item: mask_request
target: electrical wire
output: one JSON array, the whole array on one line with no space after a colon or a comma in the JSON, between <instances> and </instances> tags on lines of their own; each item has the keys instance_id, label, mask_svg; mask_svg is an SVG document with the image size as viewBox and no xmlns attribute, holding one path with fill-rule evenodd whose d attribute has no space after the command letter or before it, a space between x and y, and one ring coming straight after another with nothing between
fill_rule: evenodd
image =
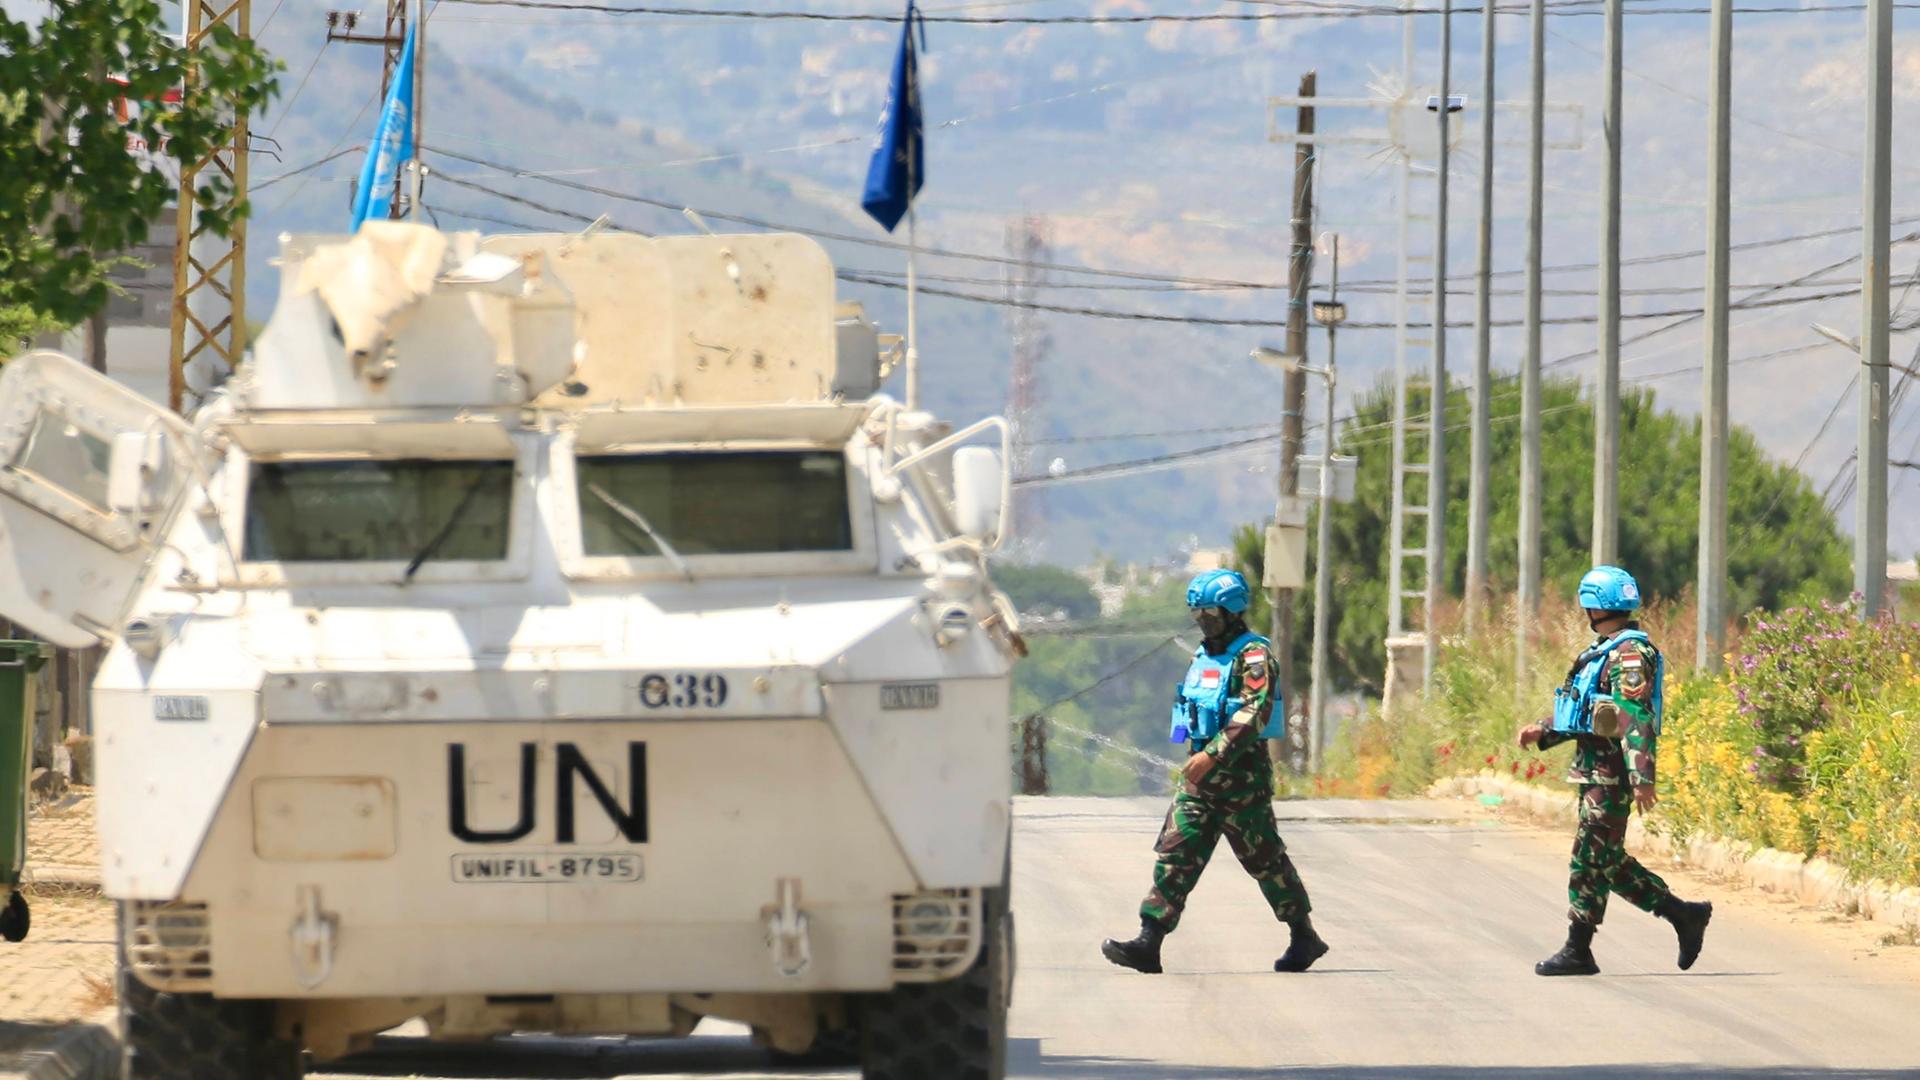
<instances>
[{"instance_id":1,"label":"electrical wire","mask_svg":"<svg viewBox=\"0 0 1920 1080\"><path fill-rule=\"evenodd\" d=\"M1029 712L1029 716L1044 718L1047 714L1098 690L1132 671L1175 642L1178 634L1169 636L1094 682L1055 700L1040 708Z\"/></svg>"},{"instance_id":2,"label":"electrical wire","mask_svg":"<svg viewBox=\"0 0 1920 1080\"><path fill-rule=\"evenodd\" d=\"M359 128L360 122L366 112L381 95L377 87L322 158L320 163L332 160L341 155L343 146ZM312 179L312 174L303 170L301 179L285 197L263 216L270 216L282 210L294 200ZM255 192L268 185L263 184L254 187Z\"/></svg>"},{"instance_id":3,"label":"electrical wire","mask_svg":"<svg viewBox=\"0 0 1920 1080\"><path fill-rule=\"evenodd\" d=\"M1191 429L1074 436L1046 437L1022 440L1021 445L1031 447L1054 445L1123 441L1138 441L1257 431L1270 433L1280 425L1271 423L1252 425L1243 425L1228 427L1214 427L1201 430Z\"/></svg>"},{"instance_id":4,"label":"electrical wire","mask_svg":"<svg viewBox=\"0 0 1920 1080\"><path fill-rule=\"evenodd\" d=\"M348 154L358 152L360 148L356 147L341 149L303 165L268 178L258 183L250 185L250 193L255 194L285 180L301 175Z\"/></svg>"},{"instance_id":5,"label":"electrical wire","mask_svg":"<svg viewBox=\"0 0 1920 1080\"><path fill-rule=\"evenodd\" d=\"M1063 273L1116 278L1122 280L1265 290L1285 289L1285 284L1237 279L1176 275L1056 262L1028 262L1008 256L921 246L916 254L927 257L950 258ZM685 204L525 170L516 166L436 146L425 146L424 150L460 161L485 167L518 178L536 179L544 183L678 213L685 209ZM907 244L879 238L799 226L754 217L695 207L703 217L766 229L801 233L819 238L905 252ZM1858 225L1796 234L1731 245L1732 251L1747 251L1859 233ZM1623 259L1622 265L1647 265L1699 258L1706 254L1704 248ZM1544 272L1567 272L1598 269L1597 262L1543 267ZM1895 224L1920 223L1920 214L1896 219ZM1358 286L1396 284L1379 279L1351 283ZM1495 271L1495 277L1517 276L1524 270ZM1472 282L1472 274L1447 277L1448 281ZM1432 284L1430 278L1409 280L1409 287Z\"/></svg>"},{"instance_id":6,"label":"electrical wire","mask_svg":"<svg viewBox=\"0 0 1920 1080\"><path fill-rule=\"evenodd\" d=\"M1159 24L1254 23L1309 20L1346 20L1368 18L1405 18L1439 14L1437 9L1392 5L1301 5L1303 9L1253 12L1168 13L1086 16L953 16L916 13L914 17L927 23L968 26L1073 25L1098 26ZM899 24L907 17L903 14L818 12L791 10L717 9L603 4L581 0L448 0L465 6L514 8L537 11L582 12L617 16L657 16L760 21ZM1865 4L1835 4L1806 7L1750 6L1732 8L1735 14L1792 14L1847 13L1865 10ZM1590 17L1604 14L1594 0L1556 0L1545 5L1548 15L1564 17ZM1709 15L1715 10L1706 6L1628 9L1625 14L1637 16ZM1530 12L1528 5L1510 4L1495 6L1496 12L1515 14ZM1485 7L1470 4L1452 7L1453 15L1478 14ZM1920 6L1912 3L1895 3L1896 9Z\"/></svg>"},{"instance_id":7,"label":"electrical wire","mask_svg":"<svg viewBox=\"0 0 1920 1080\"><path fill-rule=\"evenodd\" d=\"M266 134L270 141L290 114L296 104L333 39L324 39L293 93L279 110L273 125Z\"/></svg>"},{"instance_id":8,"label":"electrical wire","mask_svg":"<svg viewBox=\"0 0 1920 1080\"><path fill-rule=\"evenodd\" d=\"M1673 321L1620 341L1621 347L1637 343L1685 326L1705 317L1705 309L1683 313L1676 312ZM1730 310L1761 306L1766 307L1783 306L1778 302L1761 300L1763 298L1788 286L1775 286L1755 292L1741 301L1728 304ZM1543 371L1597 356L1599 349L1584 350L1558 358L1542 365ZM1860 260L1862 256L1858 253L1818 268L1795 280L1800 281L1819 276ZM1848 295L1858 295L1859 289L1837 294L1820 294L1819 298L1828 299ZM1897 239L1896 243L1909 242L1920 237L1920 233L1908 233ZM1803 298L1780 298L1789 303Z\"/></svg>"},{"instance_id":9,"label":"electrical wire","mask_svg":"<svg viewBox=\"0 0 1920 1080\"><path fill-rule=\"evenodd\" d=\"M919 287L918 293L975 303L1105 319L1210 326L1275 328L1289 326L1287 319L1227 318L1094 308L1006 298L935 287ZM1730 310L1749 310L1796 305L1859 295L1858 288L1789 297L1745 301L1730 305ZM1622 314L1622 321L1682 318L1689 322L1704 316L1705 308L1688 308ZM843 271L839 276L845 281L901 290L906 288L904 282L885 280ZM1542 318L1541 325L1588 325L1598 323L1599 315L1575 315ZM1397 330L1398 323L1379 321L1351 321L1340 324L1342 330ZM1491 320L1490 327L1507 328L1526 325L1523 319ZM1478 324L1471 320L1447 323L1447 329L1474 329ZM1553 364L1571 362L1563 358Z\"/></svg>"},{"instance_id":10,"label":"electrical wire","mask_svg":"<svg viewBox=\"0 0 1920 1080\"><path fill-rule=\"evenodd\" d=\"M557 207L524 197L496 190L463 178L436 173L435 179L460 187L524 206L546 213L576 221L590 223L598 219L594 216ZM651 236L652 234L624 224L610 221L609 225L618 230L642 236Z\"/></svg>"}]
</instances>

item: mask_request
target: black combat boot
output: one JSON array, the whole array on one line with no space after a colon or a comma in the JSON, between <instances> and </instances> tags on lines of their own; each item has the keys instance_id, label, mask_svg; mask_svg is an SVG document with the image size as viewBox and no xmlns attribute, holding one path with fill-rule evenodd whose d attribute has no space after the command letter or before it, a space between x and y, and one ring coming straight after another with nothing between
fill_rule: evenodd
<instances>
[{"instance_id":1,"label":"black combat boot","mask_svg":"<svg viewBox=\"0 0 1920 1080\"><path fill-rule=\"evenodd\" d=\"M1274 971L1289 973L1304 972L1331 949L1317 934L1308 915L1302 915L1288 923L1291 931L1291 938L1288 950L1274 962Z\"/></svg>"},{"instance_id":2,"label":"black combat boot","mask_svg":"<svg viewBox=\"0 0 1920 1080\"><path fill-rule=\"evenodd\" d=\"M1102 954L1113 964L1149 974L1158 974L1162 972L1160 956L1161 945L1167 931L1158 921L1150 917L1143 917L1139 936L1129 941L1104 940L1101 947Z\"/></svg>"},{"instance_id":3,"label":"black combat boot","mask_svg":"<svg viewBox=\"0 0 1920 1080\"><path fill-rule=\"evenodd\" d=\"M1704 935L1713 913L1711 902L1685 902L1669 895L1654 913L1669 922L1675 929L1679 943L1678 965L1681 970L1688 970L1693 966L1703 947Z\"/></svg>"},{"instance_id":4,"label":"black combat boot","mask_svg":"<svg viewBox=\"0 0 1920 1080\"><path fill-rule=\"evenodd\" d=\"M1585 975L1598 974L1600 970L1592 955L1591 946L1596 927L1591 924L1570 923L1568 939L1562 949L1551 957L1536 964L1535 973L1542 976Z\"/></svg>"}]
</instances>

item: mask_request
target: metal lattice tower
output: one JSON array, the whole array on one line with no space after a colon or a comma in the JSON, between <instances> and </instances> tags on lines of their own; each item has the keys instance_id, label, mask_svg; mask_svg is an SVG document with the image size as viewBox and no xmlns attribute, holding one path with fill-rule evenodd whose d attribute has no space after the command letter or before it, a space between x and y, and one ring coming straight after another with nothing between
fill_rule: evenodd
<instances>
[{"instance_id":1,"label":"metal lattice tower","mask_svg":"<svg viewBox=\"0 0 1920 1080\"><path fill-rule=\"evenodd\" d=\"M1008 266L1004 275L1011 349L1011 381L1008 410L1011 438L1012 468L1015 476L1033 475L1033 441L1041 434L1038 417L1041 402L1040 369L1052 350L1052 340L1037 311L1024 305L1034 302L1047 276L1038 266L1049 261L1051 254L1049 231L1045 218L1030 214L1009 225L1006 232L1007 254L1019 264ZM1016 494L1015 518L1024 536L1028 556L1043 534L1041 509L1037 495L1030 490Z\"/></svg>"},{"instance_id":2,"label":"metal lattice tower","mask_svg":"<svg viewBox=\"0 0 1920 1080\"><path fill-rule=\"evenodd\" d=\"M236 217L227 236L220 236L200 221L195 198L203 174L216 176L230 184L223 209L243 201L248 187L248 116L237 112L230 129L205 159L182 166L177 210L168 402L177 411L182 405L185 366L207 351L231 367L239 363L246 344L245 302L246 220ZM185 0L185 44L191 59L217 28L225 27L244 39L250 37L250 0ZM185 93L190 96L206 92L198 83L198 69L190 60Z\"/></svg>"},{"instance_id":3,"label":"metal lattice tower","mask_svg":"<svg viewBox=\"0 0 1920 1080\"><path fill-rule=\"evenodd\" d=\"M1397 158L1399 214L1395 332L1395 371L1392 438L1392 498L1388 608L1388 638L1399 638L1410 631L1406 601L1414 600L1420 611L1419 629L1426 626L1427 520L1429 513L1427 479L1432 470L1428 451L1431 416L1428 371L1433 339L1411 329L1431 323L1431 297L1410 287L1410 268L1422 264L1435 276L1445 271L1435 266L1431 250L1416 250L1414 222L1431 223L1432 215L1416 209L1415 198L1428 192L1427 185L1415 185L1412 155L1401 153ZM1401 93L1409 93L1413 83L1415 51L1414 19L1403 20Z\"/></svg>"}]
</instances>

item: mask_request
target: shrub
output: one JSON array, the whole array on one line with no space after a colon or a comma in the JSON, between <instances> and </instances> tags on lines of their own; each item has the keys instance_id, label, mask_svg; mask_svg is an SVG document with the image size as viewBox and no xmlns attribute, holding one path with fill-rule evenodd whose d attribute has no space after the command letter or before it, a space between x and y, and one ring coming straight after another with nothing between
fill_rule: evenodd
<instances>
[{"instance_id":1,"label":"shrub","mask_svg":"<svg viewBox=\"0 0 1920 1080\"><path fill-rule=\"evenodd\" d=\"M1741 715L1757 734L1748 770L1770 789L1782 792L1804 791L1807 738L1828 726L1836 714L1858 706L1863 698L1896 677L1900 655L1920 651L1920 625L1897 622L1886 616L1874 622L1859 621L1857 600L1846 604L1821 603L1818 607L1792 608L1778 615L1757 614L1751 620L1741 654L1731 663L1728 676Z\"/></svg>"}]
</instances>

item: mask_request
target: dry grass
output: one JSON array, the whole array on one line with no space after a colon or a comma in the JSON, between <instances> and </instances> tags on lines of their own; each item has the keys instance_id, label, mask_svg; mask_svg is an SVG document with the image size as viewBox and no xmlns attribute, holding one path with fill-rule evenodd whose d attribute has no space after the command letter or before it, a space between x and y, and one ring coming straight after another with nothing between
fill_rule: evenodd
<instances>
[{"instance_id":1,"label":"dry grass","mask_svg":"<svg viewBox=\"0 0 1920 1080\"><path fill-rule=\"evenodd\" d=\"M88 1013L112 1007L117 1004L117 992L113 978L89 972L82 972L80 976L84 988L77 1003Z\"/></svg>"},{"instance_id":2,"label":"dry grass","mask_svg":"<svg viewBox=\"0 0 1920 1080\"><path fill-rule=\"evenodd\" d=\"M1899 929L1881 936L1880 943L1885 946L1906 946L1911 947L1920 946L1920 925L1909 924Z\"/></svg>"},{"instance_id":3,"label":"dry grass","mask_svg":"<svg viewBox=\"0 0 1920 1080\"><path fill-rule=\"evenodd\" d=\"M105 901L100 886L68 882L26 882L21 885L19 891L31 901L42 900L58 903L67 902Z\"/></svg>"}]
</instances>

